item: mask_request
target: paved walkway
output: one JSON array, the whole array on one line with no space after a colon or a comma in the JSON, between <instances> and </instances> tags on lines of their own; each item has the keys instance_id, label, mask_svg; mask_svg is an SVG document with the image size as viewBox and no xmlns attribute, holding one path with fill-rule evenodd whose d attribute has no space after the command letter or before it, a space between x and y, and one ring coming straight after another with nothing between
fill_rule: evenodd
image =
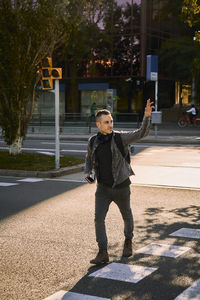
<instances>
[{"instance_id":1,"label":"paved walkway","mask_svg":"<svg viewBox=\"0 0 200 300\"><path fill-rule=\"evenodd\" d=\"M131 177L132 184L137 185L153 186L164 187L176 188L193 189L200 189L200 183L199 179L200 173L200 168L191 168L173 167L151 166L140 166L138 165L133 167L136 175ZM60 180L71 182L84 182L83 172L79 172L74 174L70 174L59 177Z\"/></svg>"}]
</instances>

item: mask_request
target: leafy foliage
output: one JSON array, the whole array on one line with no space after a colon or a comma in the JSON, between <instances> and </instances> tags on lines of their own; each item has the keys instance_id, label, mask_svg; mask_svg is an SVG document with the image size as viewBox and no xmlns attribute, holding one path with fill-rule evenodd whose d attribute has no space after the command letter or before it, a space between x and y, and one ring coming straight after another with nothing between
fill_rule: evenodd
<instances>
[{"instance_id":1,"label":"leafy foliage","mask_svg":"<svg viewBox=\"0 0 200 300\"><path fill-rule=\"evenodd\" d=\"M0 0L0 7L0 120L0 125L3 130L4 138L8 145L14 144L18 136L25 138L37 95L35 90L40 78L37 72L37 66L41 58L52 55L55 64L63 62L64 66L64 76L71 78L72 98L75 94L74 89L77 76L114 76L129 75L132 71L136 76L139 64L139 6L135 4L132 11L129 3L123 8L117 4L116 0Z\"/></svg>"},{"instance_id":2,"label":"leafy foliage","mask_svg":"<svg viewBox=\"0 0 200 300\"><path fill-rule=\"evenodd\" d=\"M2 0L0 3L0 91L0 126L2 127L5 140L9 146L12 144L18 135L24 137L26 133L27 128L33 109L35 98L35 89L40 77L36 73L40 58L50 55L61 37L61 30L58 25L59 13L61 9L67 5L64 1L30 0L21 0L17 1L7 0Z\"/></svg>"},{"instance_id":3,"label":"leafy foliage","mask_svg":"<svg viewBox=\"0 0 200 300\"><path fill-rule=\"evenodd\" d=\"M183 2L182 11L184 15L185 19L185 20L189 25L191 27L197 25L199 25L200 23L199 17L200 13L200 1L198 0L184 0Z\"/></svg>"},{"instance_id":4,"label":"leafy foliage","mask_svg":"<svg viewBox=\"0 0 200 300\"><path fill-rule=\"evenodd\" d=\"M175 80L186 81L190 81L193 77L195 72L200 72L200 48L199 44L195 43L190 37L184 37L177 39L170 39L163 43L162 48L160 52L160 60L162 64L163 69L163 73L167 76L169 76Z\"/></svg>"},{"instance_id":5,"label":"leafy foliage","mask_svg":"<svg viewBox=\"0 0 200 300\"><path fill-rule=\"evenodd\" d=\"M200 42L200 30L199 32L200 24L200 1L198 0L184 0L183 2L182 11L185 23L186 23L191 27L194 29L194 34L197 42Z\"/></svg>"},{"instance_id":6,"label":"leafy foliage","mask_svg":"<svg viewBox=\"0 0 200 300\"><path fill-rule=\"evenodd\" d=\"M193 28L188 26L188 24L185 12L186 12L188 8L191 14L191 3L197 2L196 0L192 1L187 1L177 0L173 1L167 0L162 8L161 15L162 20L166 22L166 28L169 28L170 32L172 32L171 36L162 43L162 46L159 52L160 66L164 75L175 80L184 81L191 81L194 75L198 76L200 69L199 60L200 62L199 49L199 44L195 43L193 39L195 33Z\"/></svg>"}]
</instances>

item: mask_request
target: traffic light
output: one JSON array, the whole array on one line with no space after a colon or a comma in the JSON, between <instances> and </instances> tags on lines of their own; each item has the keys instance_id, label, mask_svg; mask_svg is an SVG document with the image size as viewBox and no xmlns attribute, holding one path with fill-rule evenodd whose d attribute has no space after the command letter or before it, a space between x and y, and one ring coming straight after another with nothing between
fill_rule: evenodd
<instances>
[{"instance_id":1,"label":"traffic light","mask_svg":"<svg viewBox=\"0 0 200 300\"><path fill-rule=\"evenodd\" d=\"M41 85L43 90L48 90L53 89L53 79L61 79L62 77L62 68L53 68L52 65L52 59L51 57L47 57L45 58L40 60L40 66L42 78L41 81Z\"/></svg>"},{"instance_id":2,"label":"traffic light","mask_svg":"<svg viewBox=\"0 0 200 300\"><path fill-rule=\"evenodd\" d=\"M41 82L41 86L43 90L48 90L53 89L53 81L51 77L52 62L52 58L51 57L47 57L43 59L41 59L40 63L41 67L41 71L42 77Z\"/></svg>"},{"instance_id":3,"label":"traffic light","mask_svg":"<svg viewBox=\"0 0 200 300\"><path fill-rule=\"evenodd\" d=\"M51 71L51 78L54 79L62 79L62 68L52 68Z\"/></svg>"},{"instance_id":4,"label":"traffic light","mask_svg":"<svg viewBox=\"0 0 200 300\"><path fill-rule=\"evenodd\" d=\"M53 81L50 77L50 79L42 79L41 82L41 86L43 90L49 90L53 89Z\"/></svg>"}]
</instances>

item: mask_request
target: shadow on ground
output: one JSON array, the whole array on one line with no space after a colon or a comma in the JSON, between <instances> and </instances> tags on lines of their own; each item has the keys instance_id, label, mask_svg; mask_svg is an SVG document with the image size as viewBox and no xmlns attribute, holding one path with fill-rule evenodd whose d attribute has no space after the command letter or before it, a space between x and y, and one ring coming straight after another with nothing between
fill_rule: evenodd
<instances>
[{"instance_id":1,"label":"shadow on ground","mask_svg":"<svg viewBox=\"0 0 200 300\"><path fill-rule=\"evenodd\" d=\"M75 189L85 183L77 183L54 181L49 180L45 180L45 181L30 183L21 183L18 185L10 187L5 187L1 190L0 203L0 220L17 213L29 207L46 200L55 196L63 193L72 189ZM22 185L23 184L23 189L21 185Z\"/></svg>"},{"instance_id":2,"label":"shadow on ground","mask_svg":"<svg viewBox=\"0 0 200 300\"><path fill-rule=\"evenodd\" d=\"M200 219L200 206L188 203L196 202L191 200L198 199L199 195L198 192L190 191L170 191L170 202L162 201L158 205L144 206L139 213L140 219L136 219L136 229L135 227L136 239L134 248L138 249L153 242L181 246L186 246L191 249L175 259L164 256L155 256L144 254L135 253L131 258L126 259L111 254L110 260L119 263L125 263L131 265L138 265L148 267L158 268L154 273L135 284L126 282L94 277L89 277L90 274L103 267L90 267L85 275L71 288L71 292L96 296L114 300L169 300L173 300L196 280L200 278L200 271L199 267L200 261L200 239L194 239L171 237L170 234L179 229L184 228L188 228L199 229L199 225L196 221ZM114 253L114 249L119 247L119 243L115 243L109 249L111 253ZM176 201L177 197L177 192L182 199L182 205ZM146 188L145 191L149 197L149 195ZM151 196L155 196L155 192ZM151 191L155 191L153 188Z\"/></svg>"}]
</instances>

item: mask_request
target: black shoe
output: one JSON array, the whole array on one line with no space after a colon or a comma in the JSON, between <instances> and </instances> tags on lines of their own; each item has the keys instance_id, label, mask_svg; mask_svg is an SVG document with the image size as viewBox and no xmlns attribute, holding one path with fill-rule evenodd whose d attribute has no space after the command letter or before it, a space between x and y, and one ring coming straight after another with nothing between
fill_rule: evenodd
<instances>
[{"instance_id":1,"label":"black shoe","mask_svg":"<svg viewBox=\"0 0 200 300\"><path fill-rule=\"evenodd\" d=\"M123 251L123 255L124 257L128 257L132 256L132 239L125 239Z\"/></svg>"},{"instance_id":2,"label":"black shoe","mask_svg":"<svg viewBox=\"0 0 200 300\"><path fill-rule=\"evenodd\" d=\"M100 250L97 255L96 258L93 259L89 262L92 264L98 265L101 264L107 263L109 262L109 258L107 250Z\"/></svg>"}]
</instances>

